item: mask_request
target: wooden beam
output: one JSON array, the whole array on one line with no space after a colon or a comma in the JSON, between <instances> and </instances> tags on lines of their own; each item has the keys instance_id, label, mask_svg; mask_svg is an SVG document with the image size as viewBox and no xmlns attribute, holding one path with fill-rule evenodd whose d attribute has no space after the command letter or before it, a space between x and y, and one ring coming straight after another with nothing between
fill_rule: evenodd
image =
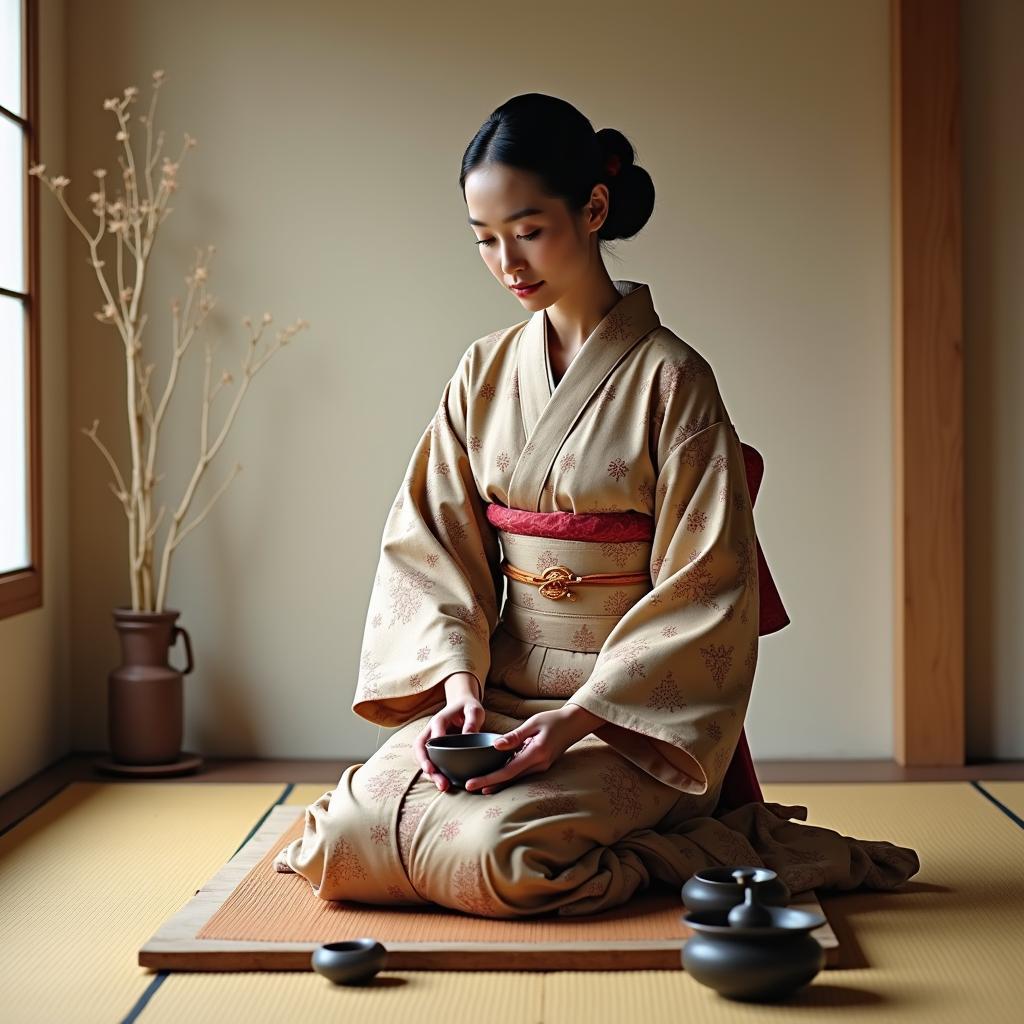
<instances>
[{"instance_id":1,"label":"wooden beam","mask_svg":"<svg viewBox=\"0 0 1024 1024\"><path fill-rule=\"evenodd\" d=\"M964 580L964 376L963 372L961 142L958 0L891 0L892 56L892 192L895 631L894 635L895 759L901 765L962 765L965 757Z\"/></svg>"}]
</instances>

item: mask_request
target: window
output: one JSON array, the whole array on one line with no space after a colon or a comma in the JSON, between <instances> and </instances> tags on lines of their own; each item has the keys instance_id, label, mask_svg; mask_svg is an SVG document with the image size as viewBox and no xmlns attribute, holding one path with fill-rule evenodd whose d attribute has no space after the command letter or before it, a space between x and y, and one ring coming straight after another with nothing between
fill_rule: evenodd
<instances>
[{"instance_id":1,"label":"window","mask_svg":"<svg viewBox=\"0 0 1024 1024\"><path fill-rule=\"evenodd\" d=\"M42 605L42 543L39 374L38 209L40 182L27 174L29 166L38 162L36 0L0 0L0 617L7 617Z\"/></svg>"}]
</instances>

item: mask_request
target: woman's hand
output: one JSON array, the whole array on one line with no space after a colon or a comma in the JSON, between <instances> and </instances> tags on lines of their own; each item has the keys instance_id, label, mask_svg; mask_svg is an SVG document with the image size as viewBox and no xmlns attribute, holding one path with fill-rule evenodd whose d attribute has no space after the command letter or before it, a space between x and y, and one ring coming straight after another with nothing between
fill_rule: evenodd
<instances>
[{"instance_id":1,"label":"woman's hand","mask_svg":"<svg viewBox=\"0 0 1024 1024\"><path fill-rule=\"evenodd\" d=\"M562 708L538 713L525 720L522 724L495 741L495 747L500 750L518 748L514 757L500 769L488 775L468 780L465 786L466 791L482 790L485 795L503 788L496 785L521 776L546 771L568 747L603 724L604 720L578 705L567 703Z\"/></svg>"},{"instance_id":2,"label":"woman's hand","mask_svg":"<svg viewBox=\"0 0 1024 1024\"><path fill-rule=\"evenodd\" d=\"M429 758L425 745L429 739L446 735L451 727L457 727L464 733L479 732L485 720L485 710L479 698L481 694L479 681L471 673L459 672L448 677L445 681L446 706L432 717L425 728L415 739L413 749L422 769L442 792L450 788L450 782L436 767Z\"/></svg>"}]
</instances>

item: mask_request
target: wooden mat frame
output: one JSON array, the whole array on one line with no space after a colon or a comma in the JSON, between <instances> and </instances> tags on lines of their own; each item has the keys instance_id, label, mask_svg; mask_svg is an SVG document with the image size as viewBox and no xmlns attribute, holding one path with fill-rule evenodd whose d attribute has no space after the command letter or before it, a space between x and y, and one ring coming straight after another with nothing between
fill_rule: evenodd
<instances>
[{"instance_id":1,"label":"wooden mat frame","mask_svg":"<svg viewBox=\"0 0 1024 1024\"><path fill-rule=\"evenodd\" d=\"M321 942L218 940L197 938L197 934L251 870L304 812L299 805L275 806L262 825L242 848L207 882L183 908L165 922L139 951L138 964L147 968L183 971L264 971L311 970L311 953ZM387 968L418 970L607 970L682 969L680 952L685 939L671 938L639 941L615 939L597 942L508 943L504 942L387 942ZM826 951L826 967L838 964L838 941L828 922L812 933ZM813 892L801 894L789 905L824 913ZM664 901L664 886L657 891L641 894L635 902ZM680 901L680 916L686 910Z\"/></svg>"}]
</instances>

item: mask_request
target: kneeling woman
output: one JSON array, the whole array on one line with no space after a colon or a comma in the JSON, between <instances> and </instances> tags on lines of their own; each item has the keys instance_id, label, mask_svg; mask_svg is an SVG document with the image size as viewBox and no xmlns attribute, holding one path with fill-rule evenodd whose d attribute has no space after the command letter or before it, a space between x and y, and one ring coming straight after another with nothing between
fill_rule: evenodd
<instances>
[{"instance_id":1,"label":"kneeling woman","mask_svg":"<svg viewBox=\"0 0 1024 1024\"><path fill-rule=\"evenodd\" d=\"M884 841L858 840L790 819L806 817L806 808L764 803L752 771L726 807L722 786L747 754L742 729L757 661L759 636L788 623L758 550L743 451L708 360L660 322L648 285L608 277L600 243L635 236L653 211L654 185L621 132L594 128L574 106L550 96L529 94L512 98L489 117L465 152L460 181L480 256L499 283L517 296L529 317L474 341L465 352L416 448L386 522L367 617L353 711L372 722L397 729L367 762L347 768L336 786L306 808L304 835L283 849L276 866L303 875L320 898L380 904L435 904L489 917L593 913L619 905L657 879L679 887L696 869L715 864L762 864L776 869L795 892L811 888L894 888L920 869L916 852ZM452 730L501 732L514 758L498 772L453 789L428 758L425 740Z\"/></svg>"}]
</instances>

